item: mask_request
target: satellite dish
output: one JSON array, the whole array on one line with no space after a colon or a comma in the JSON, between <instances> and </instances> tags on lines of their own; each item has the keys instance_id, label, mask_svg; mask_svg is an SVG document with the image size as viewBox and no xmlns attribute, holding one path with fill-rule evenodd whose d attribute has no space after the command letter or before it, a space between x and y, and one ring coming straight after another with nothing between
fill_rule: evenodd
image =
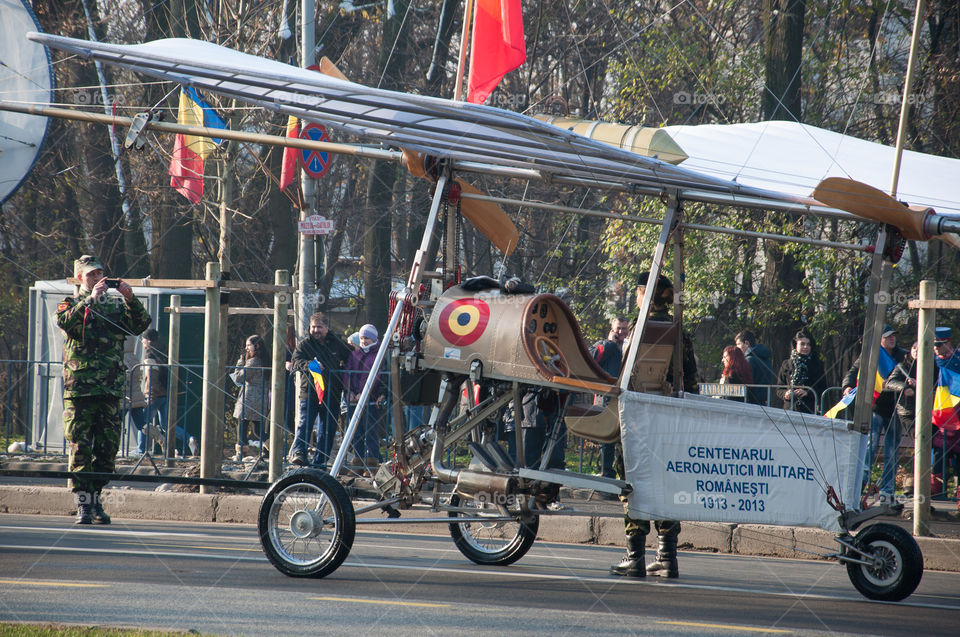
<instances>
[{"instance_id":1,"label":"satellite dish","mask_svg":"<svg viewBox=\"0 0 960 637\"><path fill-rule=\"evenodd\" d=\"M54 80L48 51L43 45L26 39L24 34L41 29L39 23L25 0L0 0L0 13L4 18L0 26L0 100L11 102L48 104L53 101ZM48 118L0 110L0 205L17 190L32 168L41 150L48 129Z\"/></svg>"}]
</instances>

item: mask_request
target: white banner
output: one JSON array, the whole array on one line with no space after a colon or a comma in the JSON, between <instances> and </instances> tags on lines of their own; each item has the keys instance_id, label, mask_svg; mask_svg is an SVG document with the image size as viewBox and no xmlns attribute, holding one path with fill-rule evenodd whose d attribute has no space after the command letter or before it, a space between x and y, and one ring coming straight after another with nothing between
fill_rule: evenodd
<instances>
[{"instance_id":1,"label":"white banner","mask_svg":"<svg viewBox=\"0 0 960 637\"><path fill-rule=\"evenodd\" d=\"M866 436L848 430L846 421L688 394L682 399L627 391L618 398L626 478L634 490L629 499L630 516L639 519L664 519L818 527L839 532L838 513L827 503L827 491L830 486L849 509L858 509L862 471L859 459Z\"/></svg>"}]
</instances>

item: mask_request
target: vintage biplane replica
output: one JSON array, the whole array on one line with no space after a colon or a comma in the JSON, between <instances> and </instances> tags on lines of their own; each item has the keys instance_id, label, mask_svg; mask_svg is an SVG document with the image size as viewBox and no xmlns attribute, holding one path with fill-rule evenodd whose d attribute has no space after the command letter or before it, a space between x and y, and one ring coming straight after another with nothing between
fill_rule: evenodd
<instances>
[{"instance_id":1,"label":"vintage biplane replica","mask_svg":"<svg viewBox=\"0 0 960 637\"><path fill-rule=\"evenodd\" d=\"M289 576L324 577L340 567L351 549L359 513L384 509L399 523L436 521L437 517L415 518L417 509L447 513L452 537L465 557L479 564L507 565L521 558L535 541L540 517L554 513L543 506L561 485L626 496L631 517L820 527L834 532L839 549L823 553L845 564L855 587L870 599L900 600L913 593L924 570L919 547L910 534L893 524L865 523L890 510L888 506L859 510L865 438L862 433L870 403L859 404L855 423L688 395L664 382L683 345L679 324L648 321L651 294L644 295L619 378L610 378L591 358L572 311L559 297L478 273L461 281L453 271L426 272L427 257L437 252L436 235L446 234L445 250L457 250L457 214L474 224L505 254L516 248L518 232L504 210L466 181L474 173L661 198L667 205L649 275L657 280L671 244L683 235L682 202L689 201L873 221L883 225L875 254L873 286L885 285L885 265L897 258L901 237L922 240L939 237L952 241L960 221L927 209L913 210L878 190L845 177L832 177L803 194L708 174L615 147L534 118L490 107L372 88L199 41L166 40L137 45L112 45L34 33L27 37L48 46L333 127L358 139L401 149L409 170L436 183L426 229L404 288L392 296L393 309L374 370L389 360L398 398L433 406L429 425L404 433L401 418L394 418L395 454L369 479L343 479L345 454L358 426L360 411L353 415L330 473L302 468L283 475L266 493L259 514L259 536L268 559ZM587 396L587 401L568 400L564 415L569 431L600 442L622 439L627 479L622 481L525 465L518 426L516 461L494 439L489 419L533 387ZM877 354L869 351L885 308L874 306L866 326L863 374L873 374ZM484 398L476 405L460 406L463 387L482 384ZM466 442L473 456L468 466L457 465L446 452ZM441 278L443 291L433 299L421 291L425 276ZM682 263L674 263L674 281L682 282ZM365 405L371 389L368 384L359 400Z\"/></svg>"}]
</instances>

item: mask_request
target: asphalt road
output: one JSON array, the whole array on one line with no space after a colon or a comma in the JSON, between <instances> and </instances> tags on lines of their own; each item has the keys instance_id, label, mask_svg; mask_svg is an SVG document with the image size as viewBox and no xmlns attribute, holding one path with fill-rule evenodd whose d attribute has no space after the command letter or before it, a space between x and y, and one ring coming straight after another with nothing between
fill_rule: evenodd
<instances>
[{"instance_id":1,"label":"asphalt road","mask_svg":"<svg viewBox=\"0 0 960 637\"><path fill-rule=\"evenodd\" d=\"M617 548L538 542L519 563L508 567L479 567L462 556L448 537L365 532L361 526L348 561L330 576L320 580L288 578L276 570L264 559L253 526L240 525L125 521L106 527L75 527L69 517L0 515L0 622L53 622L142 627L225 635L378 634L402 635L593 634L735 635L748 633L799 634L956 635L960 620L960 574L927 572L914 596L895 604L871 602L861 597L848 580L845 567L834 563L681 552L681 580L625 580L607 575L607 567L621 556Z\"/></svg>"}]
</instances>

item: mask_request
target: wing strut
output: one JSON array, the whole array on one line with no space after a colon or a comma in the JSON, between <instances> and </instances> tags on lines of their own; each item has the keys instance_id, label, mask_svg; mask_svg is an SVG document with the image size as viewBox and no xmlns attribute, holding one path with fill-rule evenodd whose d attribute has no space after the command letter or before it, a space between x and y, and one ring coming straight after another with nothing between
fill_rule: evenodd
<instances>
[{"instance_id":1,"label":"wing strut","mask_svg":"<svg viewBox=\"0 0 960 637\"><path fill-rule=\"evenodd\" d=\"M380 346L358 401L357 408L354 412L343 436L342 442L330 471L331 475L335 477L339 474L372 390L373 385L376 381L391 340L404 309L407 304L415 305L418 301L418 293L422 278L423 267L435 228L439 212L440 204L446 195L447 171L443 170L439 176L420 247L415 255L406 286L398 295L397 302L389 323L382 337Z\"/></svg>"},{"instance_id":2,"label":"wing strut","mask_svg":"<svg viewBox=\"0 0 960 637\"><path fill-rule=\"evenodd\" d=\"M654 290L662 269L667 243L678 219L679 203L676 191L670 191L667 208L657 246L654 253L648 280L648 293L644 295L633 332L630 337L630 344L626 360L626 364L622 366L618 383L621 391L627 391L630 385L630 381L638 354L639 348L648 319L649 310L654 296Z\"/></svg>"}]
</instances>

